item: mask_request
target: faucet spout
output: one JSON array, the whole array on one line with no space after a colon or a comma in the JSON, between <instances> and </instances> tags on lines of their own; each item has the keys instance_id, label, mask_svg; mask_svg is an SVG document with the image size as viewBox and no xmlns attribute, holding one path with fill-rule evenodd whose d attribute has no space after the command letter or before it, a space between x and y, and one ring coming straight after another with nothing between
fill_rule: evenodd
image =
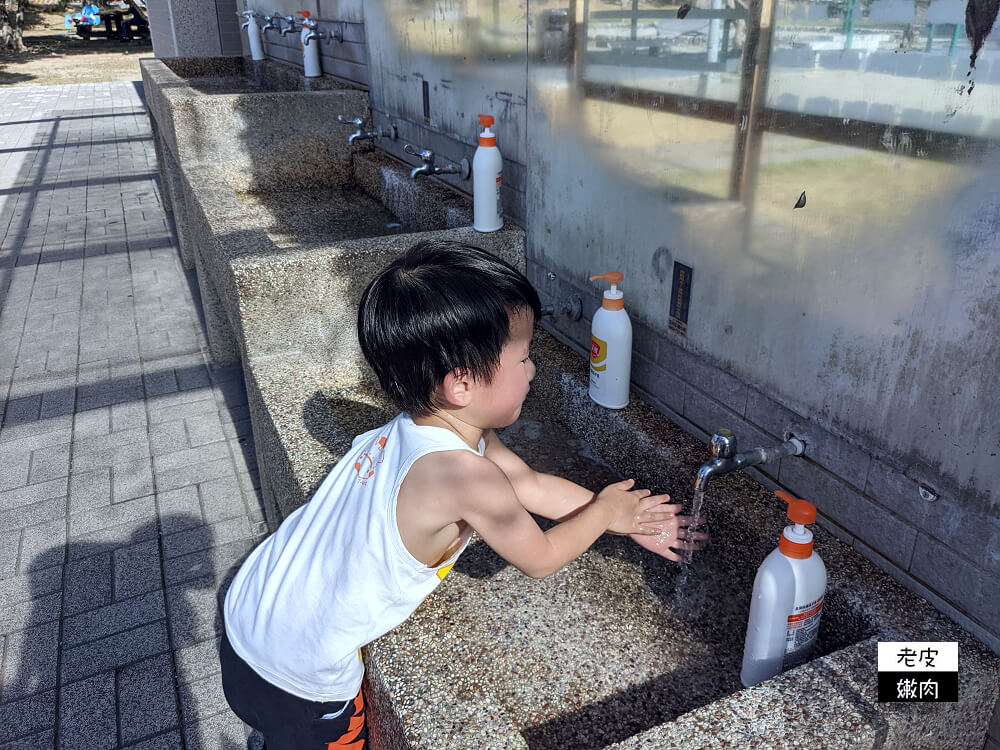
<instances>
[{"instance_id":1,"label":"faucet spout","mask_svg":"<svg viewBox=\"0 0 1000 750\"><path fill-rule=\"evenodd\" d=\"M458 174L464 179L468 179L471 173L471 166L467 158L463 158L458 165L450 164L443 166L435 166L435 153L427 149L418 149L409 144L405 144L403 149L405 153L419 157L423 163L422 166L414 168L411 172L411 180L423 175L430 176L446 174Z\"/></svg>"},{"instance_id":2,"label":"faucet spout","mask_svg":"<svg viewBox=\"0 0 1000 750\"><path fill-rule=\"evenodd\" d=\"M712 443L713 459L702 465L698 471L695 483L695 491L705 491L712 477L757 465L770 463L786 456L796 456L805 454L806 445L802 440L794 436L782 443L768 448L761 447L741 453L735 453L736 439L726 430L721 430L713 436Z\"/></svg>"},{"instance_id":3,"label":"faucet spout","mask_svg":"<svg viewBox=\"0 0 1000 750\"><path fill-rule=\"evenodd\" d=\"M709 480L715 476L729 473L732 469L732 460L715 458L699 467L697 474L695 485L695 490L704 492L708 485Z\"/></svg>"}]
</instances>

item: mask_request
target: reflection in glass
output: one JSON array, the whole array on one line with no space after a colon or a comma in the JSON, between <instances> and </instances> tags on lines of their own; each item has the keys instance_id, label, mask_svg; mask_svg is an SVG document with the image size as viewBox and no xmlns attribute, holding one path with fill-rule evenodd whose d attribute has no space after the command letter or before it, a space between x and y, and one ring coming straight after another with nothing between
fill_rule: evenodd
<instances>
[{"instance_id":1,"label":"reflection in glass","mask_svg":"<svg viewBox=\"0 0 1000 750\"><path fill-rule=\"evenodd\" d=\"M838 0L834 2L794 2L783 0L777 7L767 106L787 111L949 133L996 137L995 101L1000 85L1000 34L995 32L985 43L974 70L970 67L971 46L965 32L966 4L960 0L934 0L930 3L911 0Z\"/></svg>"},{"instance_id":2,"label":"reflection in glass","mask_svg":"<svg viewBox=\"0 0 1000 750\"><path fill-rule=\"evenodd\" d=\"M658 0L583 0L583 54L577 62L581 69L577 74L588 83L623 86L650 91L734 101L739 87L738 72L745 39L748 10L739 0L710 0L706 2L682 5L678 2Z\"/></svg>"}]
</instances>

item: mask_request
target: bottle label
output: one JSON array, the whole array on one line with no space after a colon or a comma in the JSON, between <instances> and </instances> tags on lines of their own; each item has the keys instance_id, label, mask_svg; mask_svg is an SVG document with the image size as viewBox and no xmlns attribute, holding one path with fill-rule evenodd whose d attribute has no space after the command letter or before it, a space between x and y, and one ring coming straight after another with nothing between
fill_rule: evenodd
<instances>
[{"instance_id":1,"label":"bottle label","mask_svg":"<svg viewBox=\"0 0 1000 750\"><path fill-rule=\"evenodd\" d=\"M824 596L796 607L787 619L784 669L804 662L809 654L809 650L816 638L820 622Z\"/></svg>"},{"instance_id":2,"label":"bottle label","mask_svg":"<svg viewBox=\"0 0 1000 750\"><path fill-rule=\"evenodd\" d=\"M590 359L592 372L602 372L606 370L607 366L607 343L599 338L592 334L591 349L591 355Z\"/></svg>"}]
</instances>

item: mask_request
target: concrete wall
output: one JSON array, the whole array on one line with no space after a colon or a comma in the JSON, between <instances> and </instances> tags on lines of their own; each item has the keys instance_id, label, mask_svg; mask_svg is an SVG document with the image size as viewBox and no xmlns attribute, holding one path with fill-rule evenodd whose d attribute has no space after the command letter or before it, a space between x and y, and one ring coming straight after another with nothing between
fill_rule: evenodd
<instances>
[{"instance_id":1,"label":"concrete wall","mask_svg":"<svg viewBox=\"0 0 1000 750\"><path fill-rule=\"evenodd\" d=\"M174 57L178 55L174 34L174 26L170 3L153 3L148 8L148 18L150 25L150 34L155 56L160 57Z\"/></svg>"},{"instance_id":2,"label":"concrete wall","mask_svg":"<svg viewBox=\"0 0 1000 750\"><path fill-rule=\"evenodd\" d=\"M526 1L490 3L485 0L447 0L419 6L407 0L365 0L367 39L371 61L371 98L375 122L396 125L401 138L395 143L382 142L378 145L416 165L421 162L401 150L405 143L433 150L441 163L473 158L480 130L478 113L494 115L504 164L503 202L506 214L524 224L526 88ZM471 181L448 177L448 182L463 192L472 193Z\"/></svg>"},{"instance_id":3,"label":"concrete wall","mask_svg":"<svg viewBox=\"0 0 1000 750\"><path fill-rule=\"evenodd\" d=\"M167 0L163 2L150 2L148 11L154 54L158 57L203 57L238 56L242 54L236 0L216 0L210 4L193 0Z\"/></svg>"},{"instance_id":4,"label":"concrete wall","mask_svg":"<svg viewBox=\"0 0 1000 750\"><path fill-rule=\"evenodd\" d=\"M296 14L300 10L308 10L312 18L318 21L320 30L328 34L332 32L342 34L343 42L327 36L320 44L320 62L324 76L331 76L365 88L369 84L368 57L365 46L365 17L361 0L232 0L239 4L239 10L253 10L260 16L270 16L276 12L283 17ZM302 51L298 32L291 32L283 36L275 31L267 31L264 36L264 50L268 57L302 67ZM250 56L249 46L244 32L241 39L244 56Z\"/></svg>"}]
</instances>

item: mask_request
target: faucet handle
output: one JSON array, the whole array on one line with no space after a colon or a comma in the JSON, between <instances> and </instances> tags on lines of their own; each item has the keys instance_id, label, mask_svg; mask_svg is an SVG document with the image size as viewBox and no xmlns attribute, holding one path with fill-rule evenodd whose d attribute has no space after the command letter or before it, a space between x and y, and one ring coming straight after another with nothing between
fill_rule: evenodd
<instances>
[{"instance_id":1,"label":"faucet handle","mask_svg":"<svg viewBox=\"0 0 1000 750\"><path fill-rule=\"evenodd\" d=\"M342 124L348 124L353 125L360 128L364 125L364 121L361 117L356 117L352 119L347 118L342 115L337 115L337 121Z\"/></svg>"},{"instance_id":2,"label":"faucet handle","mask_svg":"<svg viewBox=\"0 0 1000 750\"><path fill-rule=\"evenodd\" d=\"M712 436L711 443L711 451L713 456L717 458L728 458L732 456L737 452L736 445L736 437L727 429L720 429Z\"/></svg>"},{"instance_id":3,"label":"faucet handle","mask_svg":"<svg viewBox=\"0 0 1000 750\"><path fill-rule=\"evenodd\" d=\"M426 163L433 163L435 156L433 151L426 149L418 150L413 146L409 144L405 144L403 150L407 153L411 155L417 156Z\"/></svg>"}]
</instances>

